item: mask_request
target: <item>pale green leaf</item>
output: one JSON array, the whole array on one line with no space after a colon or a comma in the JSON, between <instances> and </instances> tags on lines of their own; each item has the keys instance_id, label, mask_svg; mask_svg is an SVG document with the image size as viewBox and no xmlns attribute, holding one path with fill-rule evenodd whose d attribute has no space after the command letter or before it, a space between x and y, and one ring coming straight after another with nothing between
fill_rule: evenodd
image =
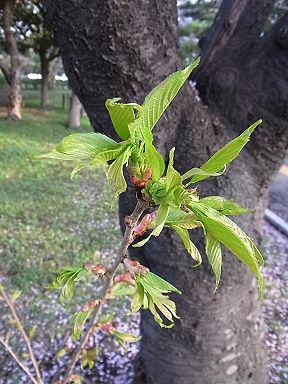
<instances>
[{"instance_id":1,"label":"pale green leaf","mask_svg":"<svg viewBox=\"0 0 288 384\"><path fill-rule=\"evenodd\" d=\"M134 287L129 284L125 282L120 282L115 284L114 284L111 290L110 295L110 299L121 297L129 295L133 295L135 291L135 287Z\"/></svg>"},{"instance_id":2,"label":"pale green leaf","mask_svg":"<svg viewBox=\"0 0 288 384\"><path fill-rule=\"evenodd\" d=\"M106 99L105 105L108 111L115 130L118 135L122 140L126 140L130 138L129 124L135 121L135 116L134 109L140 110L141 106L135 103L125 104L118 102L122 99L118 98L113 99Z\"/></svg>"},{"instance_id":3,"label":"pale green leaf","mask_svg":"<svg viewBox=\"0 0 288 384\"><path fill-rule=\"evenodd\" d=\"M206 247L205 247L208 260L215 275L216 281L216 283L215 292L217 288L218 288L220 280L221 275L222 259L221 247L220 242L213 237L208 230L205 234L206 236Z\"/></svg>"},{"instance_id":4,"label":"pale green leaf","mask_svg":"<svg viewBox=\"0 0 288 384\"><path fill-rule=\"evenodd\" d=\"M211 177L211 176L215 177L220 176L225 172L226 168L226 166L224 166L222 170L219 172L207 172L203 170L200 168L193 168L191 169L181 176L182 181L183 181L194 176L204 176L204 178ZM190 185L193 181L192 180L194 179L191 179L190 182L185 185L186 187Z\"/></svg>"},{"instance_id":5,"label":"pale green leaf","mask_svg":"<svg viewBox=\"0 0 288 384\"><path fill-rule=\"evenodd\" d=\"M163 157L156 149L153 144L149 144L146 146L145 153L145 161L147 168L151 167L152 173L152 179L155 180L159 180L159 178L163 175L165 168L165 163Z\"/></svg>"},{"instance_id":6,"label":"pale green leaf","mask_svg":"<svg viewBox=\"0 0 288 384\"><path fill-rule=\"evenodd\" d=\"M11 296L12 300L15 301L22 295L22 291L18 289L16 290L15 290Z\"/></svg>"},{"instance_id":7,"label":"pale green leaf","mask_svg":"<svg viewBox=\"0 0 288 384\"><path fill-rule=\"evenodd\" d=\"M81 335L85 323L89 317L93 310L92 308L87 311L81 311L74 314L74 319L73 332L72 336L74 340L78 339Z\"/></svg>"},{"instance_id":8,"label":"pale green leaf","mask_svg":"<svg viewBox=\"0 0 288 384\"><path fill-rule=\"evenodd\" d=\"M175 225L182 228L191 229L201 226L201 224L197 219L197 218L194 213L189 212L189 213L173 207L170 207L169 213L165 222L165 226L171 227L171 226Z\"/></svg>"},{"instance_id":9,"label":"pale green leaf","mask_svg":"<svg viewBox=\"0 0 288 384\"><path fill-rule=\"evenodd\" d=\"M37 328L37 325L33 325L29 331L29 337L31 340L34 336Z\"/></svg>"},{"instance_id":10,"label":"pale green leaf","mask_svg":"<svg viewBox=\"0 0 288 384\"><path fill-rule=\"evenodd\" d=\"M173 164L174 160L174 156L175 148L172 148L169 153L169 161L167 169L166 178L166 187L167 193L169 190L173 190L176 187L181 185L182 180L181 179L181 175L174 169Z\"/></svg>"},{"instance_id":11,"label":"pale green leaf","mask_svg":"<svg viewBox=\"0 0 288 384\"><path fill-rule=\"evenodd\" d=\"M191 203L189 206L197 216L204 226L207 231L217 240L224 245L254 272L258 278L258 282L260 289L263 285L263 279L258 262L263 260L256 252L251 239L232 221L227 217L221 214L212 208L209 208L200 203ZM259 290L259 295L263 294Z\"/></svg>"},{"instance_id":12,"label":"pale green leaf","mask_svg":"<svg viewBox=\"0 0 288 384\"><path fill-rule=\"evenodd\" d=\"M231 141L223 147L217 152L205 163L201 166L201 170L209 173L213 173L218 172L226 165L233 161L239 154L243 148L247 143L250 139L250 137L253 132L260 123L262 123L261 118L245 130L242 134ZM191 182L195 183L205 179L209 176L201 175L196 175L192 177Z\"/></svg>"},{"instance_id":13,"label":"pale green leaf","mask_svg":"<svg viewBox=\"0 0 288 384\"><path fill-rule=\"evenodd\" d=\"M195 266L197 266L202 263L202 259L201 255L199 251L192 241L191 241L188 230L184 228L180 227L179 227L176 225L172 225L171 228L173 228L177 233L180 237L183 242L185 248L194 260L198 262L197 263Z\"/></svg>"},{"instance_id":14,"label":"pale green leaf","mask_svg":"<svg viewBox=\"0 0 288 384\"><path fill-rule=\"evenodd\" d=\"M151 91L145 99L145 100L140 113L134 124L140 129L146 144L150 139L152 142L152 136L151 131L154 127L162 115L188 78L192 71L199 63L200 59L198 58L186 68L182 70L176 72L172 74L168 77Z\"/></svg>"},{"instance_id":15,"label":"pale green leaf","mask_svg":"<svg viewBox=\"0 0 288 384\"><path fill-rule=\"evenodd\" d=\"M109 167L107 173L107 177L111 184L113 189L116 196L121 194L122 193L126 190L127 186L123 173L123 168L125 164L127 164L128 161L131 154L131 147L129 146Z\"/></svg>"},{"instance_id":16,"label":"pale green leaf","mask_svg":"<svg viewBox=\"0 0 288 384\"><path fill-rule=\"evenodd\" d=\"M135 292L131 301L131 311L134 313L138 311L139 311L143 304L144 300L144 289L142 285L141 284L137 284L137 288L136 288Z\"/></svg>"},{"instance_id":17,"label":"pale green leaf","mask_svg":"<svg viewBox=\"0 0 288 384\"><path fill-rule=\"evenodd\" d=\"M150 285L158 290L163 293L164 292L175 292L179 294L182 294L182 292L170 283L159 276L151 272L147 272L143 278L142 277L143 280L148 282Z\"/></svg>"},{"instance_id":18,"label":"pale green leaf","mask_svg":"<svg viewBox=\"0 0 288 384\"><path fill-rule=\"evenodd\" d=\"M54 150L48 154L44 154L33 157L35 159L40 159L49 158L53 159L64 160L77 161L83 163L90 163L99 153L104 151L117 149L119 145L118 143L104 135L99 133L94 133L75 133L68 136L64 138L62 142L56 146Z\"/></svg>"},{"instance_id":19,"label":"pale green leaf","mask_svg":"<svg viewBox=\"0 0 288 384\"><path fill-rule=\"evenodd\" d=\"M216 210L224 215L238 215L252 212L250 210L242 207L238 204L232 201L219 196L210 196L201 199L200 202L201 203L208 207L210 207Z\"/></svg>"},{"instance_id":20,"label":"pale green leaf","mask_svg":"<svg viewBox=\"0 0 288 384\"><path fill-rule=\"evenodd\" d=\"M141 336L136 336L130 333L126 333L116 330L112 330L111 333L117 340L120 344L123 347L125 342L132 343L138 342L141 338Z\"/></svg>"}]
</instances>

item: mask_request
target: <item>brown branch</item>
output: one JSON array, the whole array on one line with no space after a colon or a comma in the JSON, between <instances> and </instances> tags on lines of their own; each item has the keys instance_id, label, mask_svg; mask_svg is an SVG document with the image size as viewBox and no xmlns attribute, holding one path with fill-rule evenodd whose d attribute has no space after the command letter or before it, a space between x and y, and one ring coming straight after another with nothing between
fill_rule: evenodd
<instances>
[{"instance_id":1,"label":"brown branch","mask_svg":"<svg viewBox=\"0 0 288 384\"><path fill-rule=\"evenodd\" d=\"M19 366L26 374L31 380L34 384L39 384L39 383L34 377L27 366L23 364L19 357L18 357L12 349L8 344L9 343L5 342L2 338L0 338L0 342L8 353L10 354L15 361Z\"/></svg>"},{"instance_id":2,"label":"brown branch","mask_svg":"<svg viewBox=\"0 0 288 384\"><path fill-rule=\"evenodd\" d=\"M199 44L201 48L201 63L198 69L193 72L193 78L198 79L202 72L208 70L218 59L221 61L227 50L234 49L236 53L248 49L259 41L268 17L272 10L276 0L223 0L212 26L205 36L201 39Z\"/></svg>"},{"instance_id":3,"label":"brown branch","mask_svg":"<svg viewBox=\"0 0 288 384\"><path fill-rule=\"evenodd\" d=\"M27 346L29 355L32 363L35 370L37 381L38 384L44 384L42 380L37 360L36 360L31 344L30 339L27 334L16 311L15 307L9 296L5 293L4 289L0 289L0 293L5 301L10 310L11 313L17 325L17 327L21 334ZM19 362L16 359L17 363Z\"/></svg>"},{"instance_id":4,"label":"brown branch","mask_svg":"<svg viewBox=\"0 0 288 384\"><path fill-rule=\"evenodd\" d=\"M133 241L133 235L132 237L133 230L141 216L148 206L148 203L142 200L138 200L133 212L129 218L129 225L126 225L126 227L121 246L119 250L118 255L113 263L107 273L107 278L104 282L101 290L99 296L100 301L93 311L90 318L87 328L82 337L79 344L75 350L73 355L71 361L68 366L62 384L67 384L71 375L76 364L79 359L81 352L84 346L87 342L92 329L100 314L103 306L109 293L116 271L120 265L127 256L128 248Z\"/></svg>"},{"instance_id":5,"label":"brown branch","mask_svg":"<svg viewBox=\"0 0 288 384\"><path fill-rule=\"evenodd\" d=\"M11 85L10 71L9 70L5 64L0 57L0 69L2 72L4 77L8 84L9 85Z\"/></svg>"}]
</instances>

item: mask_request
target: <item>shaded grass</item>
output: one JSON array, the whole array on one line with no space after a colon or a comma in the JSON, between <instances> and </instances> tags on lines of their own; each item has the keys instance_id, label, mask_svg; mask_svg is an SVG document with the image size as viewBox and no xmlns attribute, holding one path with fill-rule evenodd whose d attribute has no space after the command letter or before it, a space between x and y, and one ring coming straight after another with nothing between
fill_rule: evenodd
<instances>
[{"instance_id":1,"label":"shaded grass","mask_svg":"<svg viewBox=\"0 0 288 384\"><path fill-rule=\"evenodd\" d=\"M110 208L111 193L105 179L104 168L83 172L72 181L70 179L71 164L52 161L32 161L28 158L34 154L47 152L66 135L70 133L65 127L68 112L57 107L46 111L34 108L25 108L22 122L15 122L0 118L0 246L0 274L8 277L12 285L24 290L31 284L44 284L48 281L49 270L73 264L80 264L94 257L94 253L103 249L113 249L117 240L118 230L116 208ZM88 118L83 118L81 132L91 131Z\"/></svg>"}]
</instances>

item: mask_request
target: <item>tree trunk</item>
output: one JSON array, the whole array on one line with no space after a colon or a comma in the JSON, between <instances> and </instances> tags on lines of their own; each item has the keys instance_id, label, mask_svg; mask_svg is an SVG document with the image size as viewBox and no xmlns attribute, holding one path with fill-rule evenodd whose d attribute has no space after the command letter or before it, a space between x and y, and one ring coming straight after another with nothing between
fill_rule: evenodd
<instances>
[{"instance_id":1,"label":"tree trunk","mask_svg":"<svg viewBox=\"0 0 288 384\"><path fill-rule=\"evenodd\" d=\"M21 111L22 96L21 89L21 65L19 52L17 47L17 43L15 38L11 29L11 23L13 15L15 3L13 0L3 0L2 4L3 8L3 28L5 37L5 41L7 45L10 57L10 73L9 77L10 81L10 93L8 99L9 104L8 109L8 117L15 120L18 120L22 118Z\"/></svg>"},{"instance_id":2,"label":"tree trunk","mask_svg":"<svg viewBox=\"0 0 288 384\"><path fill-rule=\"evenodd\" d=\"M81 112L82 106L78 98L75 94L76 93L72 92L70 106L68 122L68 127L74 129L72 128L76 128L80 127L80 122Z\"/></svg>"},{"instance_id":3,"label":"tree trunk","mask_svg":"<svg viewBox=\"0 0 288 384\"><path fill-rule=\"evenodd\" d=\"M259 234L270 180L278 168L287 147L287 122L287 88L287 45L282 20L268 36L260 37L263 20L263 12L256 17L253 24L249 17L249 6L256 15L262 2L258 0L248 1L238 1L238 13L234 8L233 19L237 25L225 37L219 50L214 50L214 59L198 72L199 91L209 109L200 101L196 91L187 85L162 119L155 132L157 145L164 154L176 144L176 166L182 172L202 163L223 144L258 118L264 116L266 123L259 133L253 136L251 142L238 160L234 161L224 176L206 181L198 188L202 196L219 194L234 199L244 206L257 209L255 214L236 220L250 234ZM147 312L143 312L141 327L143 337L141 342L139 382L155 384L265 384L267 380L265 350L263 346L263 323L260 317L256 283L245 266L225 251L220 291L213 296L214 283L211 271L206 261L200 268L193 269L191 259L174 235L167 231L157 239L152 239L141 253L143 259L152 270L173 283L183 291L183 296L175 298L181 319L172 330L162 330ZM148 0L137 3L116 0L79 2L75 0L46 0L47 11L60 48L66 73L73 88L85 108L95 130L115 136L104 105L105 98L123 97L124 101L142 102L146 93L165 76L179 67L176 0ZM233 56L237 51L237 45L231 54L228 47L237 32L242 34L243 41L246 45L251 31L249 58L246 46L241 46L241 51L246 53L246 57L235 56L240 60L232 65ZM131 199L122 198L120 205L120 218L128 212ZM199 232L192 239L203 252L203 238ZM225 13L216 15L220 26L225 24ZM269 67L277 68L276 73L266 67L267 61L262 58L268 54L270 59ZM238 22L245 20L244 10L250 22L243 28ZM249 36L243 37L244 28ZM238 76L233 77L236 67Z\"/></svg>"},{"instance_id":4,"label":"tree trunk","mask_svg":"<svg viewBox=\"0 0 288 384\"><path fill-rule=\"evenodd\" d=\"M41 83L41 108L48 108L50 104L49 99L49 83L50 67L50 63L49 59L46 58L45 52L43 53L39 52L41 67L41 77L42 75Z\"/></svg>"}]
</instances>

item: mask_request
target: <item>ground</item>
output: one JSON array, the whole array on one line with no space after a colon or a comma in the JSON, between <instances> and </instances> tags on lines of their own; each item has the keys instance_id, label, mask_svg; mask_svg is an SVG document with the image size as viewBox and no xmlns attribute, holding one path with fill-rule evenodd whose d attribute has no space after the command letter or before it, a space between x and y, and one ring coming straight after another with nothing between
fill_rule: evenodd
<instances>
[{"instance_id":1,"label":"ground","mask_svg":"<svg viewBox=\"0 0 288 384\"><path fill-rule=\"evenodd\" d=\"M107 263L115 254L120 237L116 205L111 207L112 193L105 179L105 167L84 171L71 182L70 176L71 166L67 164L60 164L55 161L35 162L28 158L34 154L46 152L70 132L65 127L67 116L67 110L61 108L61 94L53 100L54 108L45 112L34 107L37 103L32 94L26 98L23 122L8 122L4 117L5 110L0 110L0 139L1 147L0 158L1 162L0 175L0 248L1 282L11 292L20 288L24 294L15 302L28 330L37 325L33 343L45 377L45 382L50 382L57 368L65 363L66 357L56 360L56 354L62 347L64 340L70 345L69 335L71 315L79 305L91 297L93 281L78 285L76 292L76 303L65 308L58 303L56 291L45 288L53 274L53 270L72 264L81 265L84 261L93 260ZM287 267L288 239L266 222L264 227L265 233L262 247L267 261L265 270L266 282L265 299L263 303L263 311L268 330L266 341L270 359L270 384L287 384L288 378L287 344L288 326L287 320L288 302ZM137 345L129 345L126 351L115 345L114 341L103 333L96 337L103 347L98 357L96 366L90 374L85 370L89 382L103 384L129 384L133 376L132 362L137 358ZM20 384L28 381L11 360L0 348L0 384ZM139 317L126 316L128 311L127 303L123 300L113 302L113 308L117 312L123 328L138 333ZM25 352L18 341L17 332L9 322L9 318L2 301L1 305L0 326L0 335L4 335L7 328L11 328L10 342L15 346L19 354ZM91 130L87 119L82 119L82 132Z\"/></svg>"}]
</instances>

